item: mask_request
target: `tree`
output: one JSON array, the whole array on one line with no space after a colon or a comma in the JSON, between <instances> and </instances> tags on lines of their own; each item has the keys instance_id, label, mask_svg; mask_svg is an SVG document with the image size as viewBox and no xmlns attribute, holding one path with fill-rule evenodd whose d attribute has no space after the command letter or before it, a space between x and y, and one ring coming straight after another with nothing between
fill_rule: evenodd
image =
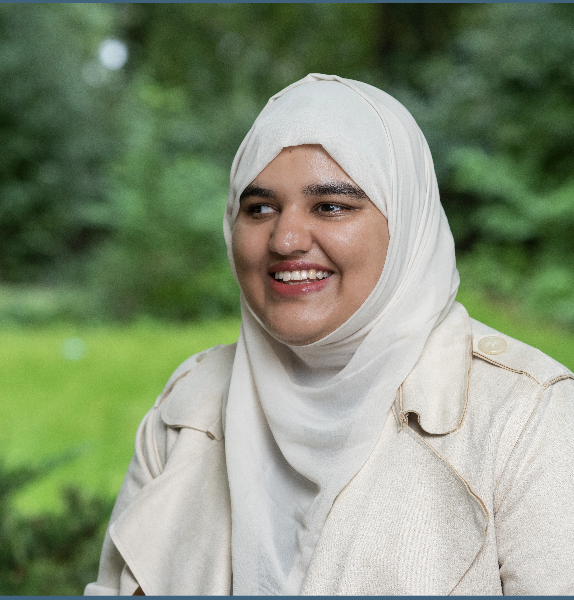
<instances>
[{"instance_id":1,"label":"tree","mask_svg":"<svg viewBox=\"0 0 574 600\"><path fill-rule=\"evenodd\" d=\"M54 5L2 4L0 8L0 179L0 280L22 282L47 278L47 273L99 239L109 225L101 220L100 207L105 201L105 185L101 167L114 154L114 120L110 110L114 94L113 85L97 85L93 75L100 65L95 61L98 45L113 27L113 12L105 5L58 4Z\"/></svg>"}]
</instances>

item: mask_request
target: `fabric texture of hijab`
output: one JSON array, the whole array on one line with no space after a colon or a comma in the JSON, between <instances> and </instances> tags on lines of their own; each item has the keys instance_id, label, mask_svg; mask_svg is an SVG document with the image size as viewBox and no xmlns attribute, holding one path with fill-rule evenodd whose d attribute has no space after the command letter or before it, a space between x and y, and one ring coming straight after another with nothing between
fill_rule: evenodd
<instances>
[{"instance_id":1,"label":"fabric texture of hijab","mask_svg":"<svg viewBox=\"0 0 574 600\"><path fill-rule=\"evenodd\" d=\"M382 276L366 301L344 324L323 339L307 346L287 346L274 338L241 296L242 322L224 413L226 456L232 508L233 595L299 595L314 550L333 501L366 462L377 441L397 390L414 366L432 329L444 318L453 303L459 283L452 235L440 201L431 155L425 139L410 113L395 99L371 85L334 76L311 74L273 96L256 120L236 154L231 173L231 184L223 228L232 270L236 274L230 241L242 191L285 147L319 143L388 219L390 242Z\"/></svg>"}]
</instances>

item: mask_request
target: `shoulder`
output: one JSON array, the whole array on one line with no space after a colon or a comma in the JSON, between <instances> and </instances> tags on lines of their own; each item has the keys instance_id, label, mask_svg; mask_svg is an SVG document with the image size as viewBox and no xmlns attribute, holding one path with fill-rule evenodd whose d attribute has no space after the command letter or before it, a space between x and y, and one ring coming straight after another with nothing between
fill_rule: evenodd
<instances>
[{"instance_id":1,"label":"shoulder","mask_svg":"<svg viewBox=\"0 0 574 600\"><path fill-rule=\"evenodd\" d=\"M574 435L574 421L572 417L565 418L559 415L569 414L574 417L574 374L566 367L538 349L471 319L472 339L472 359L469 382L468 427L482 430L481 439L499 440L496 446L501 465L505 464L520 438L531 444L537 437L527 432L532 424L539 421L545 425L560 421L562 428Z\"/></svg>"},{"instance_id":2,"label":"shoulder","mask_svg":"<svg viewBox=\"0 0 574 600\"><path fill-rule=\"evenodd\" d=\"M235 354L236 344L224 345L219 344L191 356L180 364L174 371L167 381L162 393L158 398L156 402L156 406L162 404L171 393L177 384L180 389L183 386L188 386L196 378L207 374L214 375L224 375L231 369Z\"/></svg>"},{"instance_id":3,"label":"shoulder","mask_svg":"<svg viewBox=\"0 0 574 600\"><path fill-rule=\"evenodd\" d=\"M158 398L154 406L158 411L160 418L166 426L179 428L187 427L207 432L221 416L221 409L223 397L228 385L235 354L236 344L226 345L219 345L215 346L192 356L179 365L167 382L163 392Z\"/></svg>"},{"instance_id":4,"label":"shoulder","mask_svg":"<svg viewBox=\"0 0 574 600\"><path fill-rule=\"evenodd\" d=\"M474 358L487 363L502 370L501 375L513 373L519 375L528 377L539 386L546 387L558 381L565 379L574 379L574 374L566 367L538 349L513 338L471 318L472 342L472 353Z\"/></svg>"}]
</instances>

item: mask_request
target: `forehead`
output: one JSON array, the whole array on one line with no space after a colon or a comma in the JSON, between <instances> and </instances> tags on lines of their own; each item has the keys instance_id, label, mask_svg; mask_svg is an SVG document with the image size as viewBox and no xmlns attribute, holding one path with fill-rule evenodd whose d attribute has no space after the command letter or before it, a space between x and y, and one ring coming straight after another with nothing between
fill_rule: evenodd
<instances>
[{"instance_id":1,"label":"forehead","mask_svg":"<svg viewBox=\"0 0 574 600\"><path fill-rule=\"evenodd\" d=\"M329 181L343 181L354 183L348 175L320 144L307 144L303 145L286 147L256 176L252 183L274 182L278 184L297 184L303 182L312 182L319 183Z\"/></svg>"}]
</instances>

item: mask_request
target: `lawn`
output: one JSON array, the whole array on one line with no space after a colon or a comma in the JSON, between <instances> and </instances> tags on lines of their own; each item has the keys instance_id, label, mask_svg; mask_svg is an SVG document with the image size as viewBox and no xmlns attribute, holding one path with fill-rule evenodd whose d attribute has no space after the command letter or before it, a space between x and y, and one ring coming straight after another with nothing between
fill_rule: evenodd
<instances>
[{"instance_id":1,"label":"lawn","mask_svg":"<svg viewBox=\"0 0 574 600\"><path fill-rule=\"evenodd\" d=\"M236 319L179 326L145 322L128 326L81 327L70 325L56 325L43 328L4 328L0 332L0 416L2 427L0 437L3 456L11 463L28 462L73 448L80 452L79 457L20 494L18 505L22 511L32 512L59 507L59 489L63 484L72 482L100 494L116 495L131 456L135 431L142 417L153 403L173 369L191 354L218 343L231 343L237 339L239 323ZM463 290L458 297L472 316L511 336L536 346L574 370L574 334L562 333L550 327L529 322L477 295Z\"/></svg>"},{"instance_id":2,"label":"lawn","mask_svg":"<svg viewBox=\"0 0 574 600\"><path fill-rule=\"evenodd\" d=\"M37 329L3 329L0 333L0 421L2 425L0 436L3 457L10 463L28 462L73 448L80 452L79 457L21 493L17 504L22 511L32 512L59 507L59 489L62 484L72 482L101 494L113 495L117 493L132 453L135 432L142 417L152 405L175 367L190 355L218 343L231 343L237 339L239 324L238 319L179 326L144 322L130 326L77 327L60 325Z\"/></svg>"}]
</instances>

